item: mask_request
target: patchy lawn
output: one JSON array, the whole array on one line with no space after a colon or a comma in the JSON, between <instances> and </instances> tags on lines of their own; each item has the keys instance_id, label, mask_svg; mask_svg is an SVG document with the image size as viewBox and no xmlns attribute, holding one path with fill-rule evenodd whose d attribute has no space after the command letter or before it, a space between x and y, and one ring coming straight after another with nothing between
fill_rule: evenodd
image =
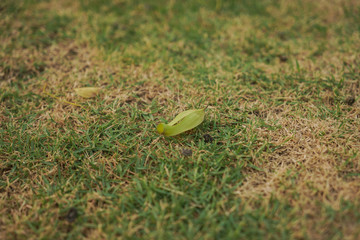
<instances>
[{"instance_id":1,"label":"patchy lawn","mask_svg":"<svg viewBox=\"0 0 360 240\"><path fill-rule=\"evenodd\" d=\"M0 239L309 239L360 239L360 2L356 0L287 1L283 0L217 0L167 1L93 0L69 1L1 0L0 8ZM162 137L156 131L156 125L162 121L168 121L184 110L207 107L205 121L195 129L175 137ZM101 87L101 93L93 99L85 99L75 94L74 87Z\"/></svg>"}]
</instances>

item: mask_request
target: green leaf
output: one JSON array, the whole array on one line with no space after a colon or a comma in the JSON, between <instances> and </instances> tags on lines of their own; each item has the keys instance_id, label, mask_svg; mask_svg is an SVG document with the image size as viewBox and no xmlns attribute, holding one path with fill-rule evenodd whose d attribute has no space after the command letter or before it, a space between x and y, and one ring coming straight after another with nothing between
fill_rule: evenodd
<instances>
[{"instance_id":1,"label":"green leaf","mask_svg":"<svg viewBox=\"0 0 360 240\"><path fill-rule=\"evenodd\" d=\"M204 109L200 109L188 110L181 113L176 116L169 124L161 123L157 126L157 131L161 134L165 135L166 136L174 136L184 132L192 129L196 127L202 123L204 119L205 111L205 107Z\"/></svg>"},{"instance_id":2,"label":"green leaf","mask_svg":"<svg viewBox=\"0 0 360 240\"><path fill-rule=\"evenodd\" d=\"M86 98L90 98L94 97L100 92L100 88L96 87L84 87L82 88L76 88L74 89L77 94L82 97Z\"/></svg>"}]
</instances>

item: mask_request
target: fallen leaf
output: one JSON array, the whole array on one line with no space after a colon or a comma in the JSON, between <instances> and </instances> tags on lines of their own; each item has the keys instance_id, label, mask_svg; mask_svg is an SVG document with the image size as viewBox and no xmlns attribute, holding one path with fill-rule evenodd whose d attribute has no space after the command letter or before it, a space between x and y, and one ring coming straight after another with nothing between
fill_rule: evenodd
<instances>
[{"instance_id":1,"label":"fallen leaf","mask_svg":"<svg viewBox=\"0 0 360 240\"><path fill-rule=\"evenodd\" d=\"M174 120L167 124L164 123L160 123L157 127L157 131L161 134L165 135L166 136L174 136L194 128L201 124L203 122L205 113L205 109L195 109L193 110L188 110L183 112L176 116Z\"/></svg>"},{"instance_id":2,"label":"fallen leaf","mask_svg":"<svg viewBox=\"0 0 360 240\"><path fill-rule=\"evenodd\" d=\"M101 88L95 87L84 87L82 88L75 88L75 92L80 96L86 98L90 98L94 97L99 93L100 89Z\"/></svg>"}]
</instances>

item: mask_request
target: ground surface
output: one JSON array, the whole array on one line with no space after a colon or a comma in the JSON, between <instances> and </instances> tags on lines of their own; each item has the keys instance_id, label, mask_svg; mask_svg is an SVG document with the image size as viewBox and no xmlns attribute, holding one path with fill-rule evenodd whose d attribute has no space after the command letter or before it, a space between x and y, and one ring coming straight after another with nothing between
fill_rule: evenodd
<instances>
[{"instance_id":1,"label":"ground surface","mask_svg":"<svg viewBox=\"0 0 360 240\"><path fill-rule=\"evenodd\" d=\"M91 1L41 1L1 0L0 8L0 239L115 239L360 239L360 0L287 1L283 0L243 1L220 0L164 1L99 0ZM205 121L198 128L176 137L164 138L154 130L160 121L169 121L181 111L207 106ZM103 90L95 99L84 99L74 94L74 87L99 86Z\"/></svg>"}]
</instances>

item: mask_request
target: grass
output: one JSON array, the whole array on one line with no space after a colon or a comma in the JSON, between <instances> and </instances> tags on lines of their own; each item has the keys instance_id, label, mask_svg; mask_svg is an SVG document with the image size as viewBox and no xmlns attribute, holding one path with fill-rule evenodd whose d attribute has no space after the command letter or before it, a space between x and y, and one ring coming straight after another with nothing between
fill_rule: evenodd
<instances>
[{"instance_id":1,"label":"grass","mask_svg":"<svg viewBox=\"0 0 360 240\"><path fill-rule=\"evenodd\" d=\"M249 0L175 1L102 1L4 0L0 5L0 239L311 239L358 239L360 235L360 102L360 4L353 0L323 1ZM207 106L205 122L195 129L176 137L163 137L156 133L156 123L170 120L180 111ZM90 100L75 95L74 87L101 86L101 94Z\"/></svg>"}]
</instances>

